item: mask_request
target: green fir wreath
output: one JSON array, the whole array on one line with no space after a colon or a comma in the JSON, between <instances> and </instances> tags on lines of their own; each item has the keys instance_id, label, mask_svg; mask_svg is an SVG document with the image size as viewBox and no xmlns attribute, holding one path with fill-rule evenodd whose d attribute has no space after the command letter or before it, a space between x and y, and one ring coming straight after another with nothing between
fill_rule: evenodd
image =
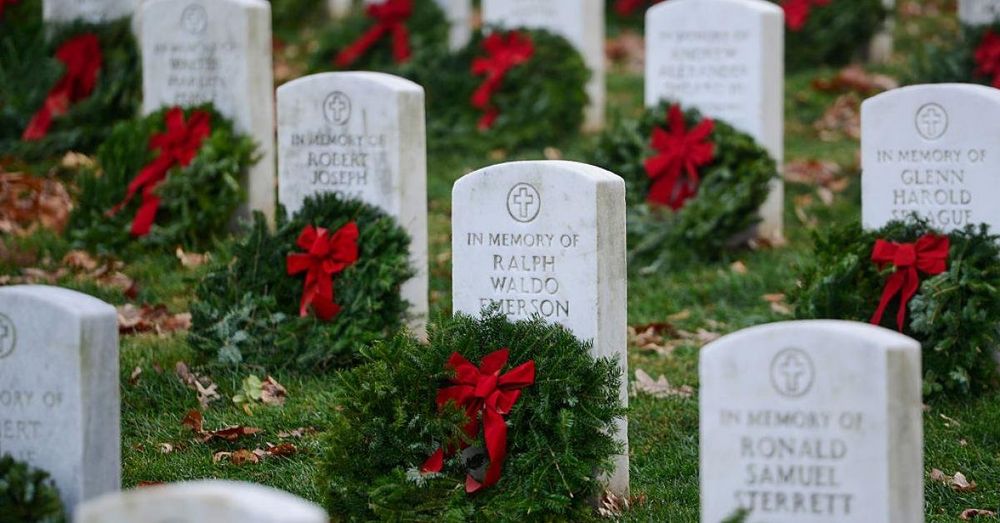
<instances>
[{"instance_id":1,"label":"green fir wreath","mask_svg":"<svg viewBox=\"0 0 1000 523\"><path fill-rule=\"evenodd\" d=\"M425 87L427 100L429 144L435 148L477 147L487 149L553 145L577 136L583 121L583 112L588 99L585 89L590 73L581 56L567 40L548 31L520 29L495 33L507 39L513 32L531 42L532 51L529 59L506 70L495 93L490 98L490 105L497 109L496 119L489 128L480 129L478 125L485 112L473 106L472 97L484 82L485 76L472 73L473 62L478 58L488 56L483 43L490 36L478 31L467 46L455 53L429 56L414 71L414 80Z\"/></svg>"},{"instance_id":2,"label":"green fir wreath","mask_svg":"<svg viewBox=\"0 0 1000 523\"><path fill-rule=\"evenodd\" d=\"M733 238L745 232L759 221L758 210L768 196L770 183L778 176L776 164L767 151L750 136L736 130L724 121L716 120L708 141L714 144L714 159L699 169L700 184L695 195L676 212L667 207L645 203L652 185L645 168L645 161L657 154L650 144L654 128L663 128L669 125L667 116L673 103L664 101L657 108L646 111L638 120L625 120L601 136L589 162L621 175L626 185L630 257L648 270L653 270L665 264L720 257L733 242ZM696 109L689 109L683 115L688 130L695 127L704 119Z\"/></svg>"},{"instance_id":3,"label":"green fir wreath","mask_svg":"<svg viewBox=\"0 0 1000 523\"><path fill-rule=\"evenodd\" d=\"M841 66L865 54L870 41L880 28L887 14L881 0L770 0L785 9L785 61L787 70L799 70L820 65Z\"/></svg>"},{"instance_id":4,"label":"green fir wreath","mask_svg":"<svg viewBox=\"0 0 1000 523\"><path fill-rule=\"evenodd\" d=\"M329 512L350 521L412 521L435 522L494 521L590 521L593 501L602 491L597 476L612 469L612 457L623 450L613 437L616 420L625 415L619 396L621 369L616 361L591 357L589 344L580 341L562 327L547 324L539 320L512 322L494 309L478 320L464 315L441 319L431 326L429 346L403 335L363 349L361 365L339 376L335 402L339 408L324 441L326 448L320 476L327 496ZM486 356L506 347L510 357L500 371L502 375L533 360L535 370L533 382L524 387L505 418L507 428L506 455L498 482L471 495L465 492L466 476L491 465L484 463L482 429L474 441L464 435L465 414L450 400L440 411L435 401L439 390L451 386L456 372L445 365L455 352L477 367ZM423 464L443 446L451 445L456 448L439 473L422 473ZM470 446L463 452L456 449L464 443Z\"/></svg>"},{"instance_id":5,"label":"green fir wreath","mask_svg":"<svg viewBox=\"0 0 1000 523\"><path fill-rule=\"evenodd\" d=\"M400 295L400 286L415 274L408 257L410 238L396 220L378 208L354 199L343 199L334 192L307 198L301 210L289 219L279 207L276 232L271 232L259 214L249 234L233 243L219 265L213 268L198 286L192 307L193 327L187 340L205 362L258 365L271 369L289 368L307 371L325 370L353 364L361 348L374 341L394 335L403 326L409 304ZM329 321L322 321L311 314L303 318L298 315L304 286L303 277L286 273L286 256L302 250L295 244L305 226L313 226L336 231L353 221L359 229L357 261L333 277L335 302L343 309Z\"/></svg>"},{"instance_id":6,"label":"green fir wreath","mask_svg":"<svg viewBox=\"0 0 1000 523\"><path fill-rule=\"evenodd\" d=\"M947 235L950 242L946 270L936 275L920 273L920 287L909 303L902 332L921 342L923 349L924 394L967 394L995 387L997 383L997 365L993 358L994 352L1000 345L998 334L1000 311L1000 247L985 226L971 226ZM938 234L923 221L912 219L904 222L896 220L877 230L863 230L858 222L836 226L814 234L815 248L813 256L800 267L797 287L790 292L790 300L796 304L796 316L803 319L822 318L853 320L866 322L872 319L894 268L891 264L879 269L871 259L877 239L909 244L928 234ZM890 302L880 324L886 328L897 329L898 295Z\"/></svg>"},{"instance_id":7,"label":"green fir wreath","mask_svg":"<svg viewBox=\"0 0 1000 523\"><path fill-rule=\"evenodd\" d=\"M47 472L33 468L25 463L17 461L10 455L0 455L0 523L63 523L66 519L63 505L57 488Z\"/></svg>"},{"instance_id":8,"label":"green fir wreath","mask_svg":"<svg viewBox=\"0 0 1000 523\"><path fill-rule=\"evenodd\" d=\"M0 22L0 156L10 155L33 161L58 155L71 150L90 154L105 140L115 123L132 117L137 113L141 98L141 60L128 18L101 24L75 23L63 26L43 27L40 21L41 13L40 1L23 0L5 9L4 21ZM25 141L21 138L29 123L42 106L50 91L63 76L64 66L55 56L55 52L63 43L87 33L95 34L100 43L102 61L94 89L89 96L71 104L67 113L54 118L46 136L38 140Z\"/></svg>"},{"instance_id":9,"label":"green fir wreath","mask_svg":"<svg viewBox=\"0 0 1000 523\"><path fill-rule=\"evenodd\" d=\"M435 0L391 0L392 1L412 1L412 13L405 23L409 45L410 57L405 61L399 62L394 55L393 36L391 31L384 34L368 49L349 65L338 65L336 61L339 54L361 39L378 24L367 14L366 9L354 9L345 18L330 22L325 30L321 30L316 49L309 61L310 73L343 70L360 70L385 72L411 78L418 64L424 63L432 56L448 53L449 23L444 13Z\"/></svg>"},{"instance_id":10,"label":"green fir wreath","mask_svg":"<svg viewBox=\"0 0 1000 523\"><path fill-rule=\"evenodd\" d=\"M982 26L963 25L958 35L947 44L935 43L925 46L921 53L915 55L908 79L909 83L978 83L995 87L1000 86L1000 23Z\"/></svg>"},{"instance_id":11,"label":"green fir wreath","mask_svg":"<svg viewBox=\"0 0 1000 523\"><path fill-rule=\"evenodd\" d=\"M202 110L210 115L211 133L202 141L195 158L185 168L178 165L171 167L164 181L154 190L161 200L155 221L149 233L138 237L132 235L131 226L144 197L137 193L126 206L112 213L116 206L125 201L129 185L145 167L155 161L160 154L150 148L150 137L165 131L168 107L148 116L118 124L98 150L96 157L96 169L77 177L80 195L67 228L67 235L75 244L100 252L119 253L152 248L171 249L179 245L192 249L205 249L227 234L231 218L244 198L239 182L256 160L255 147L251 138L235 133L232 124L208 105L183 110L185 119L190 122L193 114Z\"/></svg>"}]
</instances>

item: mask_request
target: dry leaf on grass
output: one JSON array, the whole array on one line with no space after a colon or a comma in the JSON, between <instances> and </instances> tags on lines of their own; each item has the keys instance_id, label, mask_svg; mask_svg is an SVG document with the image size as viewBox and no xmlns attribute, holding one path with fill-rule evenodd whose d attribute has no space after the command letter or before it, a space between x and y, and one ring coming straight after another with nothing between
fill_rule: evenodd
<instances>
[{"instance_id":1,"label":"dry leaf on grass","mask_svg":"<svg viewBox=\"0 0 1000 523\"><path fill-rule=\"evenodd\" d=\"M286 439L295 438L302 438L308 435L314 434L318 432L314 427L300 427L289 431L282 431L277 434L278 438Z\"/></svg>"},{"instance_id":2,"label":"dry leaf on grass","mask_svg":"<svg viewBox=\"0 0 1000 523\"><path fill-rule=\"evenodd\" d=\"M137 366L131 373L128 381L131 386L136 386L138 383L141 375L143 371L141 367Z\"/></svg>"},{"instance_id":3,"label":"dry leaf on grass","mask_svg":"<svg viewBox=\"0 0 1000 523\"><path fill-rule=\"evenodd\" d=\"M242 438L254 435L262 432L260 428L241 426L232 426L210 431L204 429L204 423L203 416L200 411L194 410L190 410L183 419L181 424L188 427L199 436L199 439L204 443L217 439L229 442L234 442Z\"/></svg>"},{"instance_id":4,"label":"dry leaf on grass","mask_svg":"<svg viewBox=\"0 0 1000 523\"><path fill-rule=\"evenodd\" d=\"M160 443L159 445L159 449L160 453L165 454L169 454L175 451L175 446L169 443Z\"/></svg>"},{"instance_id":5,"label":"dry leaf on grass","mask_svg":"<svg viewBox=\"0 0 1000 523\"><path fill-rule=\"evenodd\" d=\"M849 179L841 176L843 169L838 163L824 160L810 159L787 162L783 169L783 176L786 181L796 183L827 188L836 192L842 192L849 185Z\"/></svg>"},{"instance_id":6,"label":"dry leaf on grass","mask_svg":"<svg viewBox=\"0 0 1000 523\"><path fill-rule=\"evenodd\" d=\"M627 497L621 496L609 491L605 491L600 500L597 509L598 515L603 518L618 519L633 506L645 504L645 496L637 496Z\"/></svg>"},{"instance_id":7,"label":"dry leaf on grass","mask_svg":"<svg viewBox=\"0 0 1000 523\"><path fill-rule=\"evenodd\" d=\"M969 508L962 511L959 517L963 520L970 520L977 517L995 517L996 513L990 510Z\"/></svg>"},{"instance_id":8,"label":"dry leaf on grass","mask_svg":"<svg viewBox=\"0 0 1000 523\"><path fill-rule=\"evenodd\" d=\"M730 264L730 270L737 274L744 275L748 273L748 269L744 262L738 260Z\"/></svg>"},{"instance_id":9,"label":"dry leaf on grass","mask_svg":"<svg viewBox=\"0 0 1000 523\"><path fill-rule=\"evenodd\" d=\"M210 403L220 398L218 391L218 386L207 376L193 373L184 361L178 361L175 366L175 372L180 380L190 389L195 390L198 396L198 400L202 408L207 408Z\"/></svg>"},{"instance_id":10,"label":"dry leaf on grass","mask_svg":"<svg viewBox=\"0 0 1000 523\"><path fill-rule=\"evenodd\" d=\"M934 468L929 475L931 480L945 484L957 492L971 492L976 490L977 486L975 481L969 481L963 473L957 472L953 475L948 475L939 469Z\"/></svg>"},{"instance_id":11,"label":"dry leaf on grass","mask_svg":"<svg viewBox=\"0 0 1000 523\"><path fill-rule=\"evenodd\" d=\"M40 227L61 233L65 228L73 207L71 198L65 186L55 178L43 178L20 173L9 173L0 171L0 232L20 236L26 236L33 233Z\"/></svg>"},{"instance_id":12,"label":"dry leaf on grass","mask_svg":"<svg viewBox=\"0 0 1000 523\"><path fill-rule=\"evenodd\" d=\"M210 253L198 254L200 253L187 253L180 247L178 247L175 252L176 256L184 268L193 269L201 266L211 260L211 257Z\"/></svg>"},{"instance_id":13,"label":"dry leaf on grass","mask_svg":"<svg viewBox=\"0 0 1000 523\"><path fill-rule=\"evenodd\" d=\"M606 55L611 62L620 66L627 71L640 74L644 72L645 56L645 45L643 35L631 30L627 30L620 33L617 37L606 39L605 50Z\"/></svg>"},{"instance_id":14,"label":"dry leaf on grass","mask_svg":"<svg viewBox=\"0 0 1000 523\"><path fill-rule=\"evenodd\" d=\"M832 92L852 91L862 95L870 96L879 92L890 90L899 87L899 80L887 75L878 73L871 73L858 64L853 64L843 68L832 78L825 78L817 79L812 82L814 88L819 91Z\"/></svg>"},{"instance_id":15,"label":"dry leaf on grass","mask_svg":"<svg viewBox=\"0 0 1000 523\"><path fill-rule=\"evenodd\" d=\"M840 140L843 135L856 140L860 139L860 100L857 95L850 93L838 97L834 102L813 125L818 134L820 139L827 142Z\"/></svg>"},{"instance_id":16,"label":"dry leaf on grass","mask_svg":"<svg viewBox=\"0 0 1000 523\"><path fill-rule=\"evenodd\" d=\"M636 369L635 374L632 391L633 396L642 393L661 399L674 396L675 397L690 398L694 393L693 388L687 385L675 388L671 386L665 376L661 374L658 379L654 380L648 373L641 369Z\"/></svg>"},{"instance_id":17,"label":"dry leaf on grass","mask_svg":"<svg viewBox=\"0 0 1000 523\"><path fill-rule=\"evenodd\" d=\"M790 307L785 302L786 296L782 293L774 293L772 294L766 294L762 296L762 299L770 304L771 310L777 314L788 315L792 314Z\"/></svg>"},{"instance_id":18,"label":"dry leaf on grass","mask_svg":"<svg viewBox=\"0 0 1000 523\"><path fill-rule=\"evenodd\" d=\"M154 332L161 336L172 332L189 330L191 326L191 314L186 312L174 314L169 313L165 305L144 305L137 307L131 303L117 307L119 332L125 334L132 334L148 332Z\"/></svg>"},{"instance_id":19,"label":"dry leaf on grass","mask_svg":"<svg viewBox=\"0 0 1000 523\"><path fill-rule=\"evenodd\" d=\"M678 331L669 323L659 322L641 325L629 326L628 330L629 334L629 343L634 346L642 350L656 352L662 355L669 355L680 343L671 344L666 341L667 337L676 337Z\"/></svg>"},{"instance_id":20,"label":"dry leaf on grass","mask_svg":"<svg viewBox=\"0 0 1000 523\"><path fill-rule=\"evenodd\" d=\"M279 406L284 405L287 395L287 390L271 376L268 376L266 380L262 383L261 392L261 402L270 406Z\"/></svg>"}]
</instances>

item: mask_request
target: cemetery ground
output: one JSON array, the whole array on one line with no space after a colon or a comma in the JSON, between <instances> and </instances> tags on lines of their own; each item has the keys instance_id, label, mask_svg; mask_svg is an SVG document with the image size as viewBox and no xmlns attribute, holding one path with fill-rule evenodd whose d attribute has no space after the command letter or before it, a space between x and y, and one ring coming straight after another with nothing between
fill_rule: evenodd
<instances>
[{"instance_id":1,"label":"cemetery ground","mask_svg":"<svg viewBox=\"0 0 1000 523\"><path fill-rule=\"evenodd\" d=\"M856 140L839 132L819 133L813 125L840 94L814 90L813 79L835 76L836 70L812 70L789 75L786 86L786 163L817 159L834 164L795 170L809 180L787 182L785 218L787 245L734 251L724 260L646 272L631 267L628 288L628 319L636 334L630 337L629 374L637 393L631 398L630 426L632 507L620 515L624 521L698 521L698 352L701 346L722 334L750 326L792 317L783 297L795 284L793 267L810 252L810 230L860 216L860 182ZM243 480L270 485L321 503L324 496L316 476L324 431L338 407L332 401L335 376L251 369L229 370L190 368L203 391L192 390L184 363L193 361L183 332L125 332L121 349L123 487L210 477ZM1000 422L1000 392L974 398L929 401L924 412L926 513L928 522L957 521L967 508L997 510L1000 505L1000 443L995 434ZM0 243L0 273L19 275L24 268L40 269L35 276L85 292L114 304L163 304L172 314L185 312L206 265L185 266L172 252L141 257L121 269L137 284L133 297L74 273L54 273L71 247L50 233L41 233ZM428 172L432 317L450 312L450 195L453 182L464 173L504 160L544 157L583 160L594 137L584 137L558 149L546 148L508 156L496 151L475 153L429 149ZM642 77L621 70L613 70L608 78L610 115L633 115L642 109ZM283 405L233 402L251 373L264 380L269 374L288 391ZM202 413L204 432L234 426L246 428L231 441L219 436L208 441L183 422L193 409ZM638 369L655 378L666 376L669 387L634 380ZM971 484L932 473L937 468L949 477L960 471ZM209 253L215 260L227 260L224 245ZM864 483L868 477L838 479Z\"/></svg>"}]
</instances>

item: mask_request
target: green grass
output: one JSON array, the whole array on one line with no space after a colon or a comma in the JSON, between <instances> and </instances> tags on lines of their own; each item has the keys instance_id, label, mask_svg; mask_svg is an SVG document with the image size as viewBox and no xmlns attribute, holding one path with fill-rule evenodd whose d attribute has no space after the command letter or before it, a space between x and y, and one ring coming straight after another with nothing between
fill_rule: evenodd
<instances>
[{"instance_id":1,"label":"green grass","mask_svg":"<svg viewBox=\"0 0 1000 523\"><path fill-rule=\"evenodd\" d=\"M230 400L249 371L212 371L222 397L204 411L206 429L238 424L264 429L260 434L232 443L201 443L181 422L187 411L199 407L195 393L184 386L174 373L175 363L193 359L182 335L159 337L151 334L123 337L121 358L123 486L211 477L253 481L277 487L318 502L324 501L316 476L323 430L337 408L331 401L334 376L274 375L290 392L285 407L256 407L250 416ZM809 253L809 229L795 216L794 199L815 192L813 187L788 184L785 216L788 244L785 248L734 252L718 263L694 265L648 275L630 274L628 322L633 325L667 320L669 316L686 311L688 317L673 322L676 327L691 331L704 328L722 333L787 317L773 311L761 295L784 292L794 285L794 266ZM999 509L1000 500L1000 394L959 401L932 401L925 413L925 469L926 513L930 522L956 522L965 508ZM632 399L630 426L632 492L638 503L622 517L626 521L688 522L698 520L698 397L662 399L640 396ZM787 78L786 127L787 160L821 158L839 162L853 182L828 208L817 199L806 209L821 224L850 219L861 211L856 161L858 143L848 140L829 142L819 140L811 124L835 96L810 89L811 79L833 71L819 70L796 74ZM450 311L450 194L452 182L467 172L506 159L544 158L542 143L537 150L514 154L467 155L460 151L433 151L429 158L431 301L436 315ZM125 271L140 284L136 302L165 303L175 312L186 309L194 285L203 270L184 270L170 252L131 261ZM629 355L630 370L641 368L654 376L664 373L672 384L697 387L698 346L688 343L667 356L635 349ZM39 266L47 256L55 265L68 248L59 238L41 234L7 246L16 252L33 252L32 263L0 261L0 272L11 274L20 266ZM611 118L635 115L641 108L642 78L618 73L609 76ZM288 441L300 449L296 455L237 466L225 460L213 462L214 452L257 448ZM926 478L934 467L951 474L959 470L978 483L977 491L961 494ZM118 293L67 277L59 282L118 304L127 301ZM559 149L564 159L582 159L595 138L586 136ZM310 426L320 431L300 439L281 440L277 433ZM143 370L137 383L129 384L129 376L137 366ZM747 266L745 275L730 269L736 260ZM172 452L162 452L162 444L172 445ZM261 368L255 373L262 378L268 373ZM867 478L848 478L863 483Z\"/></svg>"}]
</instances>

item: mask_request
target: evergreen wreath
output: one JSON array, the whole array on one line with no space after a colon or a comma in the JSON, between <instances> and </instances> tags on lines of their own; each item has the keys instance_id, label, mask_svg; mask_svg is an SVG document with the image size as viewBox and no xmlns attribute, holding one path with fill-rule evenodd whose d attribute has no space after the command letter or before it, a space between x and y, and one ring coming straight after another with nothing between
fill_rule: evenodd
<instances>
[{"instance_id":1,"label":"evergreen wreath","mask_svg":"<svg viewBox=\"0 0 1000 523\"><path fill-rule=\"evenodd\" d=\"M78 176L80 198L70 218L67 234L76 244L102 252L121 252L129 249L172 248L181 245L193 249L204 249L226 234L232 216L242 201L241 179L255 161L255 147L251 138L235 133L231 123L220 115L209 104L184 110L165 108L146 117L117 124L96 155L97 170ZM171 164L162 182L141 188L127 201L129 187L139 179L146 168L155 164L164 156L163 149L152 149L150 140L167 132L170 112L182 114L186 125L193 126L199 113L207 117L209 134L191 148L196 154L187 166L176 163ZM153 224L147 235L138 235L135 230L140 211L148 201L145 189L150 189L160 200Z\"/></svg>"},{"instance_id":2,"label":"evergreen wreath","mask_svg":"<svg viewBox=\"0 0 1000 523\"><path fill-rule=\"evenodd\" d=\"M518 29L513 31L499 31L489 34L477 32L466 47L456 52L427 56L414 70L414 80L425 87L429 119L428 126L431 146L437 148L476 147L483 149L508 148L553 144L577 136L583 121L583 112L588 99L585 89L590 73L583 59L571 44L560 36L541 30ZM509 67L502 67L503 55L520 45L529 49ZM491 69L501 66L498 82L489 88ZM485 108L475 107L474 98L485 94ZM492 111L493 119L486 117Z\"/></svg>"},{"instance_id":3,"label":"evergreen wreath","mask_svg":"<svg viewBox=\"0 0 1000 523\"><path fill-rule=\"evenodd\" d=\"M998 334L1000 309L1000 248L997 236L990 234L985 225L973 226L946 235L947 242L942 241L936 246L947 255L945 266L932 267L926 263L934 258L928 240L939 234L925 222L915 218L907 221L895 221L876 231L863 230L858 222L833 227L814 234L815 253L799 270L798 286L790 294L790 300L796 304L796 315L800 318L827 318L864 321L878 321L876 311L893 277L898 273L893 263L876 264L873 260L877 240L917 244L919 287L905 310L899 311L901 298L894 294L879 323L886 328L897 329L900 313L905 314L901 331L921 342L923 348L924 394L967 394L994 387L998 380L994 352L1000 345Z\"/></svg>"},{"instance_id":4,"label":"evergreen wreath","mask_svg":"<svg viewBox=\"0 0 1000 523\"><path fill-rule=\"evenodd\" d=\"M844 65L866 52L868 44L881 26L887 14L880 0L771 0L785 10L785 56L787 70L797 70L814 67L818 64L833 66Z\"/></svg>"},{"instance_id":5,"label":"evergreen wreath","mask_svg":"<svg viewBox=\"0 0 1000 523\"><path fill-rule=\"evenodd\" d=\"M413 76L416 64L424 62L431 56L448 53L449 22L435 0L386 0L380 4L373 4L361 9L356 9L342 19L331 22L328 29L320 33L316 51L310 59L309 68L312 73L342 70L381 71L409 78ZM400 9L403 13L410 12L409 16L389 19L404 27L403 32L395 32L392 25L381 23L378 17L371 15L373 9ZM370 46L355 47L354 59L347 63L339 61L350 53L352 46L369 39ZM406 38L405 55L398 54L404 50L398 47L401 38Z\"/></svg>"},{"instance_id":6,"label":"evergreen wreath","mask_svg":"<svg viewBox=\"0 0 1000 523\"><path fill-rule=\"evenodd\" d=\"M13 155L31 161L58 155L69 150L90 153L105 139L114 123L135 116L141 99L141 64L137 45L132 34L130 21L126 19L100 24L75 23L62 26L42 27L40 1L22 0L5 8L4 17L0 22L0 155ZM101 58L96 83L89 95L72 102L65 114L55 116L46 134L41 139L25 140L21 138L33 118L43 107L48 96L64 76L66 67L54 56L61 46L88 34L95 35L99 43Z\"/></svg>"},{"instance_id":7,"label":"evergreen wreath","mask_svg":"<svg viewBox=\"0 0 1000 523\"><path fill-rule=\"evenodd\" d=\"M47 472L30 467L28 464L15 460L11 455L0 455L0 523L63 523L66 519L63 505L57 488Z\"/></svg>"},{"instance_id":8,"label":"evergreen wreath","mask_svg":"<svg viewBox=\"0 0 1000 523\"><path fill-rule=\"evenodd\" d=\"M321 470L330 512L352 521L579 521L591 519L591 500L602 492L596 476L612 469L612 457L622 450L612 436L616 420L625 414L619 398L620 366L611 359L593 359L588 343L581 342L565 329L539 320L511 322L495 309L484 312L482 320L462 315L442 319L431 326L429 346L402 335L362 349L362 364L338 377L335 403L340 407L325 440L326 450ZM464 434L468 418L448 388L465 379L456 375L456 353L474 367L489 367L488 361L500 362L498 390L519 390L503 421L506 427L505 456L498 482L467 495L471 475L473 488L484 470L490 474L482 435L486 422L473 439ZM428 465L443 447L455 452L439 463L441 472L427 472ZM533 361L534 377L507 388L503 381L523 377ZM439 391L448 399L439 410L437 400ZM509 349L509 358L503 359L497 351Z\"/></svg>"},{"instance_id":9,"label":"evergreen wreath","mask_svg":"<svg viewBox=\"0 0 1000 523\"><path fill-rule=\"evenodd\" d=\"M187 339L204 361L233 365L242 363L263 366L269 369L289 368L307 371L325 370L351 364L357 359L360 348L374 341L391 336L403 326L408 304L400 295L400 286L416 273L408 260L410 237L396 220L381 210L358 200L344 199L332 192L307 198L301 210L289 219L283 208L279 208L276 231L272 233L261 216L257 216L248 235L230 245L222 262L211 270L196 289L196 301L192 306L193 328ZM356 261L332 276L334 300L340 311L327 321L316 317L322 312L314 301L313 309L317 312L299 316L305 288L302 274L289 275L286 264L288 255L303 251L299 239L306 227L320 227L332 232L341 230L353 222L358 229Z\"/></svg>"},{"instance_id":10,"label":"evergreen wreath","mask_svg":"<svg viewBox=\"0 0 1000 523\"><path fill-rule=\"evenodd\" d=\"M647 111L637 120L627 120L601 135L589 162L621 175L626 185L626 202L628 206L630 257L652 270L664 264L701 259L716 259L731 245L734 237L745 232L759 221L758 210L768 196L770 182L778 176L776 164L767 151L750 136L738 131L723 121L715 120L706 138L714 147L712 160L698 167L699 182L696 193L684 194L678 210L672 210L670 206L646 203L654 184L647 172L645 162L659 153L650 143L656 128L669 129L671 125L669 115L677 106L670 102L663 102L657 108ZM704 119L697 110L691 109L683 113L684 128L693 133Z\"/></svg>"},{"instance_id":11,"label":"evergreen wreath","mask_svg":"<svg viewBox=\"0 0 1000 523\"><path fill-rule=\"evenodd\" d=\"M958 36L950 45L928 45L914 60L911 68L913 72L908 79L910 83L977 83L1000 88L1000 22L992 25L980 26L963 25Z\"/></svg>"}]
</instances>

